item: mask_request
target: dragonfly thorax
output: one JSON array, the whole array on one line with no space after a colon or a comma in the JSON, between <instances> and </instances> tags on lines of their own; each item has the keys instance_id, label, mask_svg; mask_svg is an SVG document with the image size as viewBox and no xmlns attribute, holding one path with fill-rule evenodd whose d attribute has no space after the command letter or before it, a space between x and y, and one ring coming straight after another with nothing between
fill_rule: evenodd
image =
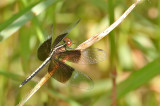
<instances>
[{"instance_id":1,"label":"dragonfly thorax","mask_svg":"<svg viewBox=\"0 0 160 106\"><path fill-rule=\"evenodd\" d=\"M66 44L62 44L57 46L51 50L51 55L61 52L65 51L66 49Z\"/></svg>"},{"instance_id":2,"label":"dragonfly thorax","mask_svg":"<svg viewBox=\"0 0 160 106\"><path fill-rule=\"evenodd\" d=\"M63 40L64 44L58 45L54 48L53 49L51 52L51 54L56 54L57 53L66 51L66 47L71 45L72 43L72 41L68 38L64 38Z\"/></svg>"}]
</instances>

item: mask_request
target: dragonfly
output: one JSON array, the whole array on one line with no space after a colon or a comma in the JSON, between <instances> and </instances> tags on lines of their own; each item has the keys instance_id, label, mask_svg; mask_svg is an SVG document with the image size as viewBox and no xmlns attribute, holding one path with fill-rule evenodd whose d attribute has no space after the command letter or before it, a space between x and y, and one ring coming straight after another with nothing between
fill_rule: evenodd
<instances>
[{"instance_id":1,"label":"dragonfly","mask_svg":"<svg viewBox=\"0 0 160 106\"><path fill-rule=\"evenodd\" d=\"M53 78L59 82L63 83L67 83L73 86L76 86L82 88L89 89L93 87L93 82L91 78L88 75L76 70L72 67L70 65L66 64L66 62L70 62L80 64L94 64L99 62L105 60L106 56L106 53L101 49L96 48L88 49L90 48L85 49L81 49L75 50L77 49L71 49L72 41L68 38L66 38L66 34L67 36L71 30L81 21L79 20L76 21L76 22L71 25L68 29L58 36L56 38L52 44L52 36L51 36L39 46L37 53L38 59L42 61L44 61L36 70L21 83L19 87L21 87L24 85L34 77L42 68L48 64L49 64L48 69L48 73L50 73L54 71L54 73L52 76ZM60 42L63 42L61 45Z\"/></svg>"}]
</instances>

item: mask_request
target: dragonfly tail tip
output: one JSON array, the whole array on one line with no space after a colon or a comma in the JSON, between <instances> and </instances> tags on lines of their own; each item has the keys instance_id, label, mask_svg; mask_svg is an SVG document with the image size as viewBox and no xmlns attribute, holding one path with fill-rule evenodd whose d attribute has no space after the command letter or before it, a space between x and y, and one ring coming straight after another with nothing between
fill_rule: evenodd
<instances>
[{"instance_id":1,"label":"dragonfly tail tip","mask_svg":"<svg viewBox=\"0 0 160 106\"><path fill-rule=\"evenodd\" d=\"M20 89L22 86L22 84L20 84L19 87Z\"/></svg>"}]
</instances>

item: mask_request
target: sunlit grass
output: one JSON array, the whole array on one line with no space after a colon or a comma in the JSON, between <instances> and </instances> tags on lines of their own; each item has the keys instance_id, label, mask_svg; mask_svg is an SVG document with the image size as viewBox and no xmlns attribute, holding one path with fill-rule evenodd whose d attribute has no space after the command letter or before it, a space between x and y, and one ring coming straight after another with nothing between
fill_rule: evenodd
<instances>
[{"instance_id":1,"label":"sunlit grass","mask_svg":"<svg viewBox=\"0 0 160 106\"><path fill-rule=\"evenodd\" d=\"M133 99L134 103L143 106L145 100L149 105L155 105L160 104L158 100L159 96L159 88L153 84L157 81L151 79L159 79L160 60L159 56L160 44L160 33L159 29L160 25L160 17L154 13L158 12L159 14L160 1L155 1L147 2L145 1L138 5L134 11L127 17L123 23L114 30L109 36L95 44L94 46L107 51L108 57L106 61L93 65L77 66L74 68L90 73L91 77L93 77L95 84L92 90L83 92L78 89L59 85L52 78L45 85L26 103L30 105L42 105L46 104L47 106L60 105L64 106L68 104L73 106L80 105L94 105L105 106L111 103L111 97L110 97L112 86L110 75L111 69L114 64L110 61L116 61L117 75L117 96L118 100L117 102L118 106L129 105ZM86 1L84 0L75 2L74 0L60 1L49 0L34 2L30 0L22 0L20 1L9 2L5 1L0 6L0 49L1 53L0 58L0 96L3 97L0 101L0 106L12 106L18 104L19 102L30 90L33 87L34 83L30 82L26 84L23 88L18 88L19 84L32 72L38 67L41 62L37 58L36 52L38 47L47 37L50 33L50 25L53 24L55 34L64 30L68 24L72 23L76 17L80 17L81 21L77 28L74 29L69 36L77 45L84 41L91 35L91 36L106 28L109 22L113 23L132 3L129 1L114 1L112 5L114 5L114 12L109 5L111 5L109 1L101 0L90 0ZM33 79L33 81L37 81L47 72L47 68ZM154 14L148 14L151 10ZM115 60L109 59L113 56ZM113 11L116 19L113 18ZM108 46L115 43L116 45ZM139 99L134 99L135 97ZM151 16L155 15L155 17Z\"/></svg>"}]
</instances>

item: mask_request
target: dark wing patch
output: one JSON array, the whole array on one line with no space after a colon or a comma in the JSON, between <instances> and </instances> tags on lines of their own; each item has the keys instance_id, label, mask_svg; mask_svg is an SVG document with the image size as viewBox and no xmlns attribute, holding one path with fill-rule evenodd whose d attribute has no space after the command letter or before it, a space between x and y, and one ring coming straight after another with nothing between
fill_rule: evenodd
<instances>
[{"instance_id":1,"label":"dark wing patch","mask_svg":"<svg viewBox=\"0 0 160 106\"><path fill-rule=\"evenodd\" d=\"M61 52L55 55L55 58L61 61L62 60L66 60L70 62L78 63L81 56L81 51L77 50L69 50L71 51L67 51Z\"/></svg>"},{"instance_id":2,"label":"dark wing patch","mask_svg":"<svg viewBox=\"0 0 160 106\"><path fill-rule=\"evenodd\" d=\"M59 42L61 42L68 33L64 33L62 34L61 34L58 36L57 37L53 43L53 49L57 44L58 46Z\"/></svg>"},{"instance_id":3,"label":"dark wing patch","mask_svg":"<svg viewBox=\"0 0 160 106\"><path fill-rule=\"evenodd\" d=\"M38 58L42 61L44 61L49 55L51 48L52 37L50 37L50 38L43 42L38 49L37 54Z\"/></svg>"},{"instance_id":4,"label":"dark wing patch","mask_svg":"<svg viewBox=\"0 0 160 106\"><path fill-rule=\"evenodd\" d=\"M62 83L64 83L69 80L72 75L72 71L73 73L74 69L68 65L63 63L63 62L55 60L52 60L49 66L48 71L50 73L53 71L55 71L52 76L53 78Z\"/></svg>"},{"instance_id":5,"label":"dark wing patch","mask_svg":"<svg viewBox=\"0 0 160 106\"><path fill-rule=\"evenodd\" d=\"M52 46L53 48L59 44L71 30L80 22L80 19L78 20L74 23L70 25L67 29L68 30L66 30L61 34L58 36L57 37L53 43Z\"/></svg>"},{"instance_id":6,"label":"dark wing patch","mask_svg":"<svg viewBox=\"0 0 160 106\"><path fill-rule=\"evenodd\" d=\"M43 42L39 48L38 47L37 55L40 60L43 61L48 57L51 50L51 44L52 44L52 48L53 48L59 44L71 30L80 22L80 19L78 20L74 23L71 25L70 26L66 31L63 32L65 33L63 33L58 36L57 37L54 41L53 44L52 43L52 36L44 42Z\"/></svg>"},{"instance_id":7,"label":"dark wing patch","mask_svg":"<svg viewBox=\"0 0 160 106\"><path fill-rule=\"evenodd\" d=\"M53 59L49 66L48 71L49 73L53 73L52 77L58 81L62 83L66 83L71 86L78 87L78 88L88 90L93 88L94 84L91 78L87 75L78 71L73 71L75 70L71 67L67 65L60 61L54 60Z\"/></svg>"},{"instance_id":8,"label":"dark wing patch","mask_svg":"<svg viewBox=\"0 0 160 106\"><path fill-rule=\"evenodd\" d=\"M65 60L71 62L72 62L80 64L94 64L105 60L106 58L106 54L103 50L95 48L94 49L90 49L76 50L72 50L58 53L55 57L60 60Z\"/></svg>"}]
</instances>

